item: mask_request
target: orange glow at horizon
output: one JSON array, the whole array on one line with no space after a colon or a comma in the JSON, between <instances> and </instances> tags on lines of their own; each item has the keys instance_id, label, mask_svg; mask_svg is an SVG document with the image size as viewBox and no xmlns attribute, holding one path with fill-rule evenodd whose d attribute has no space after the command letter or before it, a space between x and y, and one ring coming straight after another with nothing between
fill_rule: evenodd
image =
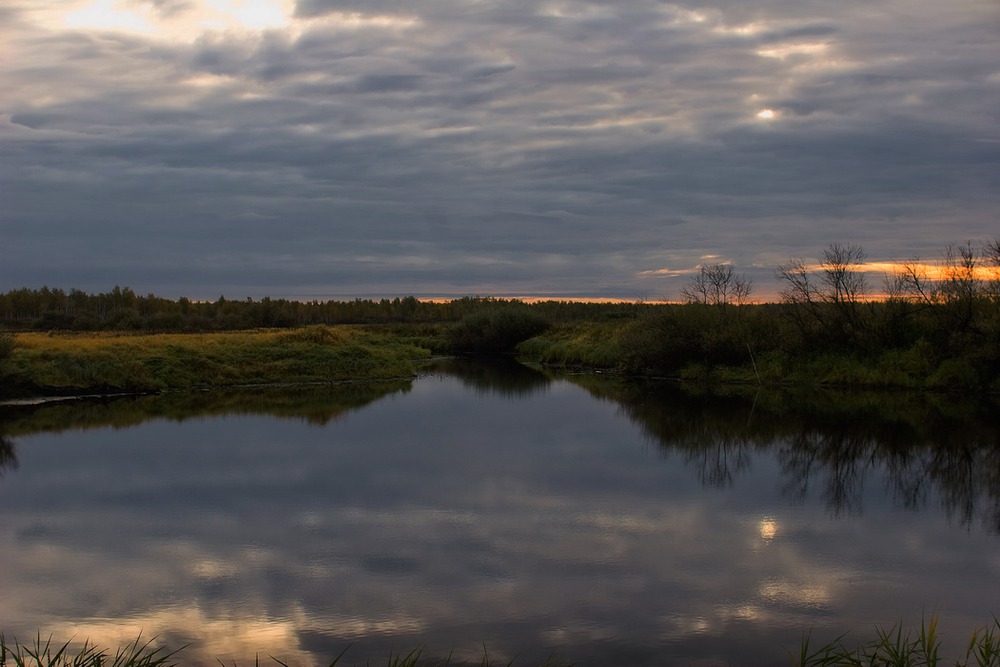
<instances>
[{"instance_id":1,"label":"orange glow at horizon","mask_svg":"<svg viewBox=\"0 0 1000 667\"><path fill-rule=\"evenodd\" d=\"M677 303L674 301L639 298L630 299L611 297L574 297L552 296L519 296L497 295L481 295L470 298L479 299L518 301L531 304L549 302L587 303L604 304L628 304L639 303L658 304ZM428 303L450 303L467 297L432 297L422 298L418 297L418 301Z\"/></svg>"},{"instance_id":2,"label":"orange glow at horizon","mask_svg":"<svg viewBox=\"0 0 1000 667\"><path fill-rule=\"evenodd\" d=\"M891 260L883 261L867 262L849 267L854 271L864 273L882 273L890 276L908 273L912 269L919 277L932 281L940 281L959 276L964 276L966 269L960 266L952 266L940 261L936 262ZM972 268L969 275L973 279L986 281L1000 279L1000 266L987 266L981 264ZM818 273L823 271L824 267L818 263L804 267L810 271Z\"/></svg>"}]
</instances>

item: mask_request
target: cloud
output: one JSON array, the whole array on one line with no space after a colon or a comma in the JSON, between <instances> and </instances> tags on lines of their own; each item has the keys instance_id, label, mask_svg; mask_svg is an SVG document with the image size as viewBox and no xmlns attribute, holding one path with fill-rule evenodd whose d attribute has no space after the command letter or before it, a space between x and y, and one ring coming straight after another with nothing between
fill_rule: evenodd
<instances>
[{"instance_id":1,"label":"cloud","mask_svg":"<svg viewBox=\"0 0 1000 667\"><path fill-rule=\"evenodd\" d=\"M1000 101L1000 81L995 64L996 9L973 0L956 7L888 0L862 8L824 3L694 6L637 0L617 3L440 0L422 3L330 1L219 3L123 2L19 3L6 10L5 104L0 113L0 174L6 195L0 224L6 243L0 288L45 284L104 290L108 271L141 291L175 292L219 280L238 288L246 273L220 271L249 257L300 255L296 271L275 269L247 295L289 295L305 276L322 274L318 250L378 259L330 288L339 293L503 293L523 289L630 294L650 286L641 273L661 268L662 254L726 255L741 269L781 256L814 255L827 242L862 243L873 258L932 254L951 242L986 237L996 228L998 148L994 109ZM73 14L103 7L108 21L74 25ZM462 277L460 268L494 256L496 270ZM394 258L401 246L423 254L410 273ZM70 248L91 259L72 269L62 261ZM143 264L175 268L174 280L141 269ZM198 274L209 259L228 258L215 273Z\"/></svg>"}]
</instances>

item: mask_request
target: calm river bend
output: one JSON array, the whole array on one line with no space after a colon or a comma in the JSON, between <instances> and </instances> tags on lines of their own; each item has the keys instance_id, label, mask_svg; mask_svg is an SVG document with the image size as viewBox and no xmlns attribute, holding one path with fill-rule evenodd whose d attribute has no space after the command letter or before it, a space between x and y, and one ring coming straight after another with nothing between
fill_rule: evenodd
<instances>
[{"instance_id":1,"label":"calm river bend","mask_svg":"<svg viewBox=\"0 0 1000 667\"><path fill-rule=\"evenodd\" d=\"M519 365L446 362L408 383L215 392L0 408L0 632L30 643L37 633L113 646L142 634L177 648L185 664L269 664L269 654L289 664L325 664L350 645L342 664L384 664L390 653L422 647L424 656L479 663L485 648L492 663L534 667L550 656L579 665L783 665L808 630L817 642L847 632L866 642L877 625L919 626L922 615L939 614L945 655L957 657L972 631L1000 614L1000 422L998 406L936 396L798 393L751 389L721 398L663 384L626 384L592 375L558 377Z\"/></svg>"}]
</instances>

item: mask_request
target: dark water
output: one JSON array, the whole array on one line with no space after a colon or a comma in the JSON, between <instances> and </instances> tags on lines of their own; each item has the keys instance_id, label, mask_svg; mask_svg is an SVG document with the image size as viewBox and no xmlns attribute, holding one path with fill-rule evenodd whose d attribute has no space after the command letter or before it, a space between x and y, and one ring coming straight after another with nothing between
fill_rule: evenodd
<instances>
[{"instance_id":1,"label":"dark water","mask_svg":"<svg viewBox=\"0 0 1000 667\"><path fill-rule=\"evenodd\" d=\"M525 367L452 364L405 384L196 394L1 409L0 414L0 630L28 640L37 632L113 645L142 633L178 647L188 664L253 664L256 653L292 664L325 664L350 644L343 664L384 664L390 652L423 647L423 654L479 662L485 646L494 664L536 665L551 655L581 665L783 665L808 629L819 640L849 631L861 641L874 637L874 624L917 626L923 614L939 613L948 651L956 655L973 630L1000 614L1000 434L996 405L909 395L785 394L771 391L724 397L686 393L668 385L622 385L589 375L555 379Z\"/></svg>"}]
</instances>

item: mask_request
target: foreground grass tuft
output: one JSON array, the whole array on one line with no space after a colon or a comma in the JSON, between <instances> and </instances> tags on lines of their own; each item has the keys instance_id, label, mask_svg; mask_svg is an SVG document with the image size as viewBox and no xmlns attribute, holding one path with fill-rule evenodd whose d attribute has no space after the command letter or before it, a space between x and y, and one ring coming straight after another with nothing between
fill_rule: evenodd
<instances>
[{"instance_id":1,"label":"foreground grass tuft","mask_svg":"<svg viewBox=\"0 0 1000 667\"><path fill-rule=\"evenodd\" d=\"M172 651L153 646L153 640L142 642L140 637L118 649L112 657L106 649L100 649L86 641L76 653L69 651L71 642L53 646L51 638L43 641L39 634L31 645L24 645L15 640L10 644L0 632L0 667L7 667L8 659L13 667L175 667L184 663L175 662L175 658L183 648ZM422 648L417 648L405 653L390 653L385 667L450 667L452 663L451 657L440 660L422 660ZM484 645L483 658L478 662L479 667L501 667L499 663L492 661ZM557 662L549 659L538 667L574 667L569 663ZM350 648L349 645L328 664L332 667L339 665ZM286 663L273 656L269 656L278 666L289 667ZM503 667L512 667L514 660L503 663ZM365 660L365 667L373 667L372 660ZM260 667L259 656L255 661L255 667ZM470 663L462 662L462 667L468 667ZM220 665L226 667L226 663L219 660ZM233 661L233 667L239 666Z\"/></svg>"},{"instance_id":2,"label":"foreground grass tuft","mask_svg":"<svg viewBox=\"0 0 1000 667\"><path fill-rule=\"evenodd\" d=\"M794 667L934 667L943 664L939 654L941 641L937 633L937 617L933 614L929 621L922 623L919 632L914 635L903 630L902 625L897 624L889 628L876 627L877 639L858 647L848 648L843 635L824 645L814 649L810 644L810 634L805 636L797 654L789 652ZM954 661L955 667L1000 667L1000 619L994 617L994 623L974 631L967 645L965 656Z\"/></svg>"},{"instance_id":3,"label":"foreground grass tuft","mask_svg":"<svg viewBox=\"0 0 1000 667\"><path fill-rule=\"evenodd\" d=\"M9 660L14 667L168 667L178 664L173 661L173 657L182 649L167 651L162 647L154 647L151 640L143 642L140 635L132 642L119 647L112 656L107 649L101 649L85 640L81 649L75 652L68 651L71 641L60 645L53 645L51 637L43 642L39 633L31 645L24 645L15 640L10 644L0 632L0 666L6 666Z\"/></svg>"}]
</instances>

